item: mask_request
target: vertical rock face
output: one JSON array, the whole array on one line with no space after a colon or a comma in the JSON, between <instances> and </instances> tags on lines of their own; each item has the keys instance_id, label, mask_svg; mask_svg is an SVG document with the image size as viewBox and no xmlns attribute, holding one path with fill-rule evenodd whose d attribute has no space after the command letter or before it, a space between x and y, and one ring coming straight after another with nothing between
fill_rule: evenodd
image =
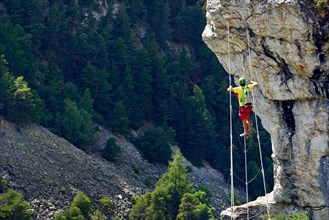
<instances>
[{"instance_id":1,"label":"vertical rock face","mask_svg":"<svg viewBox=\"0 0 329 220\"><path fill-rule=\"evenodd\" d=\"M226 70L237 78L243 75L249 80L259 81L259 89L255 89L255 112L259 115L266 130L271 134L275 179L274 191L267 195L271 211L276 212L280 210L293 211L307 210L313 219L329 219L329 99L329 26L319 25L313 11L306 5L306 1L286 0L207 0L207 24L203 33L203 39L208 46L217 56L219 60Z\"/></svg>"}]
</instances>

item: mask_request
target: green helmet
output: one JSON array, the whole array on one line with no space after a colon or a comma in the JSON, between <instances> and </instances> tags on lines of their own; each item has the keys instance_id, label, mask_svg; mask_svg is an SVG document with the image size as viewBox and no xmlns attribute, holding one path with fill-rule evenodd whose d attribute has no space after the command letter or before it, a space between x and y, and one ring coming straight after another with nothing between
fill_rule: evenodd
<instances>
[{"instance_id":1,"label":"green helmet","mask_svg":"<svg viewBox=\"0 0 329 220\"><path fill-rule=\"evenodd\" d=\"M245 85L246 83L246 81L244 77L241 77L239 80L239 84L241 85Z\"/></svg>"}]
</instances>

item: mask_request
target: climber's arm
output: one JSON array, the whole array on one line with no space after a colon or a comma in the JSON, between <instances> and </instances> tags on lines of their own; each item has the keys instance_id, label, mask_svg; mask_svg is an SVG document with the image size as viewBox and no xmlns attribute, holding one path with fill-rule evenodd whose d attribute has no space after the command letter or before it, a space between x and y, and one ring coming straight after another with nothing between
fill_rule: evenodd
<instances>
[{"instance_id":1,"label":"climber's arm","mask_svg":"<svg viewBox=\"0 0 329 220\"><path fill-rule=\"evenodd\" d=\"M234 90L232 86L230 84L229 88L227 88L228 93L229 92L233 92Z\"/></svg>"},{"instance_id":2,"label":"climber's arm","mask_svg":"<svg viewBox=\"0 0 329 220\"><path fill-rule=\"evenodd\" d=\"M254 81L250 81L250 83L254 86L252 87L258 86L258 82Z\"/></svg>"}]
</instances>

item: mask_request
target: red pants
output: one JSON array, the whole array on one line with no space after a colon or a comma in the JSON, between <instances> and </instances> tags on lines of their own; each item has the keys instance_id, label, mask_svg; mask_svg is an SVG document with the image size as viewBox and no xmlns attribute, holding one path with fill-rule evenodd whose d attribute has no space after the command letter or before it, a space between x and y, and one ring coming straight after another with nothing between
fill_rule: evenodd
<instances>
[{"instance_id":1,"label":"red pants","mask_svg":"<svg viewBox=\"0 0 329 220\"><path fill-rule=\"evenodd\" d=\"M245 120L245 119L249 118L250 115L252 111L252 106L239 106L239 116L241 120Z\"/></svg>"}]
</instances>

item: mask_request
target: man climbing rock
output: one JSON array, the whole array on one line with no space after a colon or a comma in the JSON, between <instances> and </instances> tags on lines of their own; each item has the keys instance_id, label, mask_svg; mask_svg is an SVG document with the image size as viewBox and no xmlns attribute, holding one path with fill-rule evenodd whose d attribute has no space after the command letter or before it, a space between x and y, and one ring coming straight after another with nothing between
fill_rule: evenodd
<instances>
[{"instance_id":1,"label":"man climbing rock","mask_svg":"<svg viewBox=\"0 0 329 220\"><path fill-rule=\"evenodd\" d=\"M240 86L236 87L232 87L230 84L230 87L226 90L229 92L234 92L235 96L238 98L239 104L239 116L242 121L244 129L244 133L240 134L241 137L249 135L250 129L251 131L251 126L250 115L252 111L252 97L251 90L256 86L258 86L258 83L254 81L250 81L251 84L250 84L246 86L246 80L243 76L239 80L239 82Z\"/></svg>"}]
</instances>

